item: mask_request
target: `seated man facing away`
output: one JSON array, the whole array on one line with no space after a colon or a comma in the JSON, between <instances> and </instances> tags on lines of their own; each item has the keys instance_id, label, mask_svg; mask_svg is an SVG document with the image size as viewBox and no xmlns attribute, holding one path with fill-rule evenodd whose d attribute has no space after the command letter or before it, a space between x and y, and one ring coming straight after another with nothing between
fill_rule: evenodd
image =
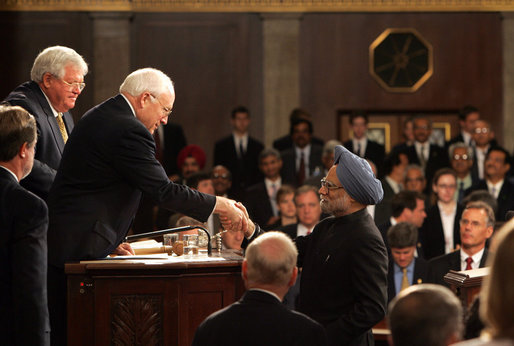
<instances>
[{"instance_id":1,"label":"seated man facing away","mask_svg":"<svg viewBox=\"0 0 514 346\"><path fill-rule=\"evenodd\" d=\"M426 281L427 267L427 262L423 259L415 256L417 240L418 240L418 230L413 224L406 222L400 222L389 229L387 234L388 240L392 255L389 260L388 281L388 301L390 301L401 291L415 284L419 284Z\"/></svg>"},{"instance_id":2,"label":"seated man facing away","mask_svg":"<svg viewBox=\"0 0 514 346\"><path fill-rule=\"evenodd\" d=\"M462 309L461 304L457 297L448 289L442 286L430 284L423 284L410 287L402 292L389 304L388 325L391 331L392 339L391 345L398 346L444 346L452 344L461 339L460 338L462 327Z\"/></svg>"},{"instance_id":3,"label":"seated man facing away","mask_svg":"<svg viewBox=\"0 0 514 346\"><path fill-rule=\"evenodd\" d=\"M271 231L261 235L248 246L242 268L242 275L247 291L239 301L211 315L201 323L197 330L192 344L196 346L203 345L326 345L326 337L322 326L305 315L289 310L280 303L284 295L295 282L297 275L297 249L288 236L280 232Z\"/></svg>"}]
</instances>

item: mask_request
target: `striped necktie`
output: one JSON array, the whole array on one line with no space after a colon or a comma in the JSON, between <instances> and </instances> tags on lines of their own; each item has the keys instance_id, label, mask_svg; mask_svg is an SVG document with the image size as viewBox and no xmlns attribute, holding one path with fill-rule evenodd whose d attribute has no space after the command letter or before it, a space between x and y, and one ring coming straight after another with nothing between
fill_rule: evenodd
<instances>
[{"instance_id":1,"label":"striped necktie","mask_svg":"<svg viewBox=\"0 0 514 346\"><path fill-rule=\"evenodd\" d=\"M56 118L58 126L64 142L66 145L67 139L68 141L68 136L65 125L63 119L62 113L60 112L59 112Z\"/></svg>"}]
</instances>

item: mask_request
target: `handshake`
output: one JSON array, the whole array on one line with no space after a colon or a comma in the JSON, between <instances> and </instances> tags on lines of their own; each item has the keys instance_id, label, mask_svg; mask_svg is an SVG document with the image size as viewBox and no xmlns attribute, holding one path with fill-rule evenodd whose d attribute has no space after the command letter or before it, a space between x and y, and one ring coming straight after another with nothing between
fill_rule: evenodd
<instances>
[{"instance_id":1,"label":"handshake","mask_svg":"<svg viewBox=\"0 0 514 346\"><path fill-rule=\"evenodd\" d=\"M239 202L222 197L217 196L216 199L216 205L213 213L219 214L220 218L222 224L224 229L234 231L243 231L245 237L249 238L253 234L255 229L255 225L250 219L247 211L243 204Z\"/></svg>"}]
</instances>

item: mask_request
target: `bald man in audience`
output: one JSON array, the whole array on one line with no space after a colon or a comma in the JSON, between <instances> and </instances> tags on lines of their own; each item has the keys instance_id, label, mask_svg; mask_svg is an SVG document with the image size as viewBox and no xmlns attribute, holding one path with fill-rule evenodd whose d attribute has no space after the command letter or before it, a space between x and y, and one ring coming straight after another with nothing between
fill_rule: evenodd
<instances>
[{"instance_id":1,"label":"bald man in audience","mask_svg":"<svg viewBox=\"0 0 514 346\"><path fill-rule=\"evenodd\" d=\"M390 344L396 346L443 346L450 345L460 340L462 332L462 308L459 299L447 288L431 284L423 284L413 286L401 292L389 305L388 320L388 325L391 331Z\"/></svg>"},{"instance_id":2,"label":"bald man in audience","mask_svg":"<svg viewBox=\"0 0 514 346\"><path fill-rule=\"evenodd\" d=\"M201 323L196 332L192 345L196 346L207 345L211 346L250 345L326 345L326 337L322 326L305 315L288 309L280 303L283 297L296 280L298 268L296 268L297 250L292 241L284 233L271 231L261 235L250 244L246 250L245 259L242 265L242 275L247 291L239 301L211 315Z\"/></svg>"}]
</instances>

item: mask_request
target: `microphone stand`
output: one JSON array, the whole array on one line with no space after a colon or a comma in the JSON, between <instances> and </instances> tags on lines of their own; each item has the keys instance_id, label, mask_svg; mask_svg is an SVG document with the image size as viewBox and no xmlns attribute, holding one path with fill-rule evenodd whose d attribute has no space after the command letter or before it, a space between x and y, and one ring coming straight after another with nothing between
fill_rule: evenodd
<instances>
[{"instance_id":1,"label":"microphone stand","mask_svg":"<svg viewBox=\"0 0 514 346\"><path fill-rule=\"evenodd\" d=\"M196 226L188 225L190 226L185 226L167 229L138 234L134 235L126 236L125 238L125 242L133 241L144 238L153 238L157 236L166 234L182 232L183 231L198 229L202 230L207 235L208 239L207 252L208 250L208 256L211 256L212 252L211 237L208 231L204 227L200 226Z\"/></svg>"}]
</instances>

